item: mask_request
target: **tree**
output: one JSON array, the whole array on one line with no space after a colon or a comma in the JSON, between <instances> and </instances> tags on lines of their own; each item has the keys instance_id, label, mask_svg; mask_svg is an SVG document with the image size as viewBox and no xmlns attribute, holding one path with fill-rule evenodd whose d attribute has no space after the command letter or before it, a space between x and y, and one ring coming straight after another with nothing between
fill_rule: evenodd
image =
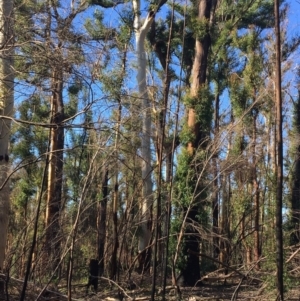
<instances>
[{"instance_id":1,"label":"tree","mask_svg":"<svg viewBox=\"0 0 300 301\"><path fill-rule=\"evenodd\" d=\"M104 165L102 169L101 190L101 198L98 203L97 206L97 238L98 268L98 274L100 277L103 276L104 272L105 261L104 253L106 241L106 232L107 210L108 188L108 169L106 165ZM98 278L97 280L95 289L97 289L98 283Z\"/></svg>"},{"instance_id":2,"label":"tree","mask_svg":"<svg viewBox=\"0 0 300 301\"><path fill-rule=\"evenodd\" d=\"M16 248L13 259L15 262L14 266L18 269L18 273L22 278L25 273L28 250L28 245L32 238L32 232L30 226L35 214L36 201L43 176L44 158L44 154L47 153L47 143L48 133L42 128L35 127L32 123L41 121L47 123L49 108L47 100L43 99L37 94L32 94L29 98L25 98L23 102L18 106L16 106L16 115L27 124L22 126L15 124L12 125L11 148L12 161L18 166L18 171L15 172L12 178L11 185L12 190L11 195L13 218L11 218L12 229L16 230L20 228L24 228L23 232L16 231L11 231L12 235L16 237L20 234L22 238L14 240L16 244L12 243L12 246ZM43 227L39 227L40 232Z\"/></svg>"},{"instance_id":3,"label":"tree","mask_svg":"<svg viewBox=\"0 0 300 301\"><path fill-rule=\"evenodd\" d=\"M9 146L11 121L10 117L13 115L14 101L14 80L13 57L14 51L13 47L14 43L13 28L13 1L0 0L0 31L1 56L0 65L0 117L1 115L0 124L0 270L3 270L4 266L5 251L7 234L10 202L9 171L10 166L9 163ZM3 292L3 285L1 289Z\"/></svg>"},{"instance_id":4,"label":"tree","mask_svg":"<svg viewBox=\"0 0 300 301\"><path fill-rule=\"evenodd\" d=\"M298 87L298 97L294 104L293 132L292 135L294 136L291 138L292 142L292 149L291 149L293 161L292 175L291 186L291 215L290 219L291 227L292 233L291 231L290 240L291 244L296 244L300 242L300 205L299 201L300 197L300 147L297 137L300 133L300 87Z\"/></svg>"},{"instance_id":5,"label":"tree","mask_svg":"<svg viewBox=\"0 0 300 301\"><path fill-rule=\"evenodd\" d=\"M183 151L179 162L180 166L177 171L177 185L178 189L182 194L184 190L188 189L189 193L179 196L183 199L183 209L184 221L187 220L187 225L183 222L181 229L186 228L185 232L182 252L186 259L181 271L186 285L193 286L197 283L200 278L200 271L199 258L195 254L199 254L199 234L194 223L199 223L201 219L205 218L203 203L205 196L205 190L204 177L202 173L202 168L204 168L204 158L203 154L207 145L208 137L211 123L212 103L209 91L209 86L207 82L208 62L209 51L211 44L211 34L210 36L211 25L210 21L213 17L216 1L208 0L200 0L197 4L195 3L192 9L192 22L194 26L195 34L195 49L191 75L191 84L188 95L186 96L187 116L187 128L186 151ZM202 174L201 179L198 181L200 174ZM185 184L190 187L184 188Z\"/></svg>"},{"instance_id":6,"label":"tree","mask_svg":"<svg viewBox=\"0 0 300 301\"><path fill-rule=\"evenodd\" d=\"M91 262L89 283L96 289L101 276L101 291L106 281L113 285L133 287L137 275L132 273L138 264L138 272L146 271L152 262L152 299L156 297L155 285L169 276L169 261L173 259L173 275L180 271L186 285L195 286L206 273L223 268L228 272L234 265L236 270L250 278L257 266L265 274L275 267L275 212L278 159L277 136L274 100L274 65L273 0L214 1L206 0L187 2L186 6L173 2L171 7L164 8L159 20L159 10L166 1L146 3L136 0L125 2L112 0L66 1L15 0L16 25L14 69L16 73L14 92L20 103L16 108L12 142L13 159L11 223L6 264L12 277L26 274L21 299L25 298L29 277L47 286L52 281L66 283L69 301L74 296L73 283L87 281L84 271ZM294 160L293 187L283 186L287 196L291 195L290 222L298 232L297 156ZM286 117L281 121L289 134L291 125ZM284 43L282 47L284 57L291 46ZM168 254L168 238L171 246L176 253ZM288 223L283 220L281 226L284 232ZM290 107L281 108L288 116Z\"/></svg>"},{"instance_id":7,"label":"tree","mask_svg":"<svg viewBox=\"0 0 300 301\"><path fill-rule=\"evenodd\" d=\"M151 149L151 106L148 95L146 69L147 63L145 45L146 36L149 31L155 15L153 11L149 12L147 16L143 22L141 22L141 17L140 0L133 0L134 22L134 28L136 44L137 66L137 72L138 96L141 102L141 106L143 114L143 119L141 143L142 174L143 188L143 193L141 205L141 218L138 249L140 256L139 262L140 264L140 268L149 268L151 250L149 247L151 235L151 214L153 186L152 182Z\"/></svg>"},{"instance_id":8,"label":"tree","mask_svg":"<svg viewBox=\"0 0 300 301\"><path fill-rule=\"evenodd\" d=\"M274 0L275 33L275 37L276 41L275 48L276 57L275 76L275 92L276 114L276 135L275 137L277 154L276 167L276 231L275 229L276 237L276 266L277 300L284 301L283 262L283 234L282 225L283 221L282 217L283 201L283 142L282 138L283 132L282 106L281 83L281 40L279 4L279 0Z\"/></svg>"}]
</instances>

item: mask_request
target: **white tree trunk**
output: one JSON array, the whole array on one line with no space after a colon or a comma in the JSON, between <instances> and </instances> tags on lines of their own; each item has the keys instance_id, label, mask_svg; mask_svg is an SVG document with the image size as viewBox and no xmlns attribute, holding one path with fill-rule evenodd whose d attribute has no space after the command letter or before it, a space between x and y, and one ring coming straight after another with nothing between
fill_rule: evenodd
<instances>
[{"instance_id":1,"label":"white tree trunk","mask_svg":"<svg viewBox=\"0 0 300 301\"><path fill-rule=\"evenodd\" d=\"M138 90L141 101L142 107L141 106L143 121L142 129L141 148L142 169L143 191L143 197L141 205L141 211L142 217L140 227L139 244L138 249L141 253L149 244L151 233L151 221L150 208L152 204L152 194L153 186L151 176L152 169L151 164L151 107L148 94L146 80L146 66L147 62L145 48L144 46L146 35L149 30L154 18L154 13L150 12L142 24L140 20L140 0L133 0L134 18L134 27L136 43L137 67L138 65L137 76Z\"/></svg>"},{"instance_id":2,"label":"white tree trunk","mask_svg":"<svg viewBox=\"0 0 300 301\"><path fill-rule=\"evenodd\" d=\"M11 121L4 118L13 116L13 104L14 98L13 94L14 84L13 86L14 75L12 66L13 62L13 19L12 15L13 9L13 0L0 0L0 270L3 269L7 236L8 223L9 215L10 199L9 182L7 181L9 169L9 153L8 149L9 145Z\"/></svg>"}]
</instances>

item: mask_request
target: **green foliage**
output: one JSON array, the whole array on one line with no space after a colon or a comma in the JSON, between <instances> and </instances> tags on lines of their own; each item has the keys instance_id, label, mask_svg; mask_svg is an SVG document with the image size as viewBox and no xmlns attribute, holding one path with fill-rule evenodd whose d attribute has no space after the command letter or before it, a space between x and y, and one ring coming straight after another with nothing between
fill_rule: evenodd
<instances>
[{"instance_id":1,"label":"green foliage","mask_svg":"<svg viewBox=\"0 0 300 301\"><path fill-rule=\"evenodd\" d=\"M205 132L209 131L211 127L213 109L212 105L213 101L213 96L210 92L208 86L204 86L199 89L198 94L198 100L200 100L196 103L195 108L197 115L197 120L201 125L201 129Z\"/></svg>"},{"instance_id":2,"label":"green foliage","mask_svg":"<svg viewBox=\"0 0 300 301\"><path fill-rule=\"evenodd\" d=\"M191 108L195 110L197 118L196 122L200 124L200 129L205 132L209 130L211 126L213 109L212 105L213 101L213 97L208 87L207 86L203 86L198 90L198 94L195 98L187 94L184 99L184 104L185 104L187 108Z\"/></svg>"},{"instance_id":3,"label":"green foliage","mask_svg":"<svg viewBox=\"0 0 300 301\"><path fill-rule=\"evenodd\" d=\"M193 201L196 183L197 183L197 179L195 175L195 171L192 165L192 157L188 153L186 149L183 149L178 159L178 163L175 181L176 183L176 190L178 193L177 199L180 200L180 204L179 204L182 208L187 206Z\"/></svg>"},{"instance_id":4,"label":"green foliage","mask_svg":"<svg viewBox=\"0 0 300 301\"><path fill-rule=\"evenodd\" d=\"M201 40L209 33L209 20L207 19L201 19L200 21L198 17L191 19L191 27L193 31L194 35L196 39Z\"/></svg>"},{"instance_id":5,"label":"green foliage","mask_svg":"<svg viewBox=\"0 0 300 301\"><path fill-rule=\"evenodd\" d=\"M182 145L186 146L189 143L187 142L193 141L195 140L195 136L192 130L188 127L187 123L183 123L185 124L183 125L180 133L180 141Z\"/></svg>"},{"instance_id":6,"label":"green foliage","mask_svg":"<svg viewBox=\"0 0 300 301\"><path fill-rule=\"evenodd\" d=\"M267 241L265 245L266 249L265 251L267 255L268 254L263 262L263 269L265 272L262 278L265 282L267 285L267 289L271 291L276 289L277 288L276 277L274 277L274 271L276 271L276 253L274 252L274 248L269 247ZM298 277L294 277L289 271L287 265L284 265L283 279L284 285L284 291L288 293L291 289L298 288L300 283ZM286 256L286 254L284 254L284 259ZM289 237L285 237L286 240Z\"/></svg>"},{"instance_id":7,"label":"green foliage","mask_svg":"<svg viewBox=\"0 0 300 301\"><path fill-rule=\"evenodd\" d=\"M132 10L124 9L121 14L122 19L122 23L116 28L109 26L104 23L104 11L96 9L93 14L93 18L88 18L85 23L85 28L93 40L109 43L111 48L116 47L123 50L125 45L129 43L131 36L132 32L132 28L133 16Z\"/></svg>"},{"instance_id":8,"label":"green foliage","mask_svg":"<svg viewBox=\"0 0 300 301\"><path fill-rule=\"evenodd\" d=\"M47 147L47 143L48 133L42 128L36 127L30 124L22 126L13 125L13 132L11 137L12 153L14 157L23 160L28 160L33 159L37 156L46 152ZM42 99L37 95L33 95L30 99L24 100L20 105L18 109L19 118L26 121L31 122L47 122L49 117L49 103Z\"/></svg>"},{"instance_id":9,"label":"green foliage","mask_svg":"<svg viewBox=\"0 0 300 301\"><path fill-rule=\"evenodd\" d=\"M242 85L241 85L237 82L233 82L230 91L230 96L232 108L235 118L239 118L243 116L248 106L247 100L249 95L247 89Z\"/></svg>"},{"instance_id":10,"label":"green foliage","mask_svg":"<svg viewBox=\"0 0 300 301\"><path fill-rule=\"evenodd\" d=\"M79 92L81 88L79 85L75 84L71 85L68 87L68 92L73 95L77 95Z\"/></svg>"},{"instance_id":11,"label":"green foliage","mask_svg":"<svg viewBox=\"0 0 300 301\"><path fill-rule=\"evenodd\" d=\"M273 15L274 5L272 0L268 0L252 1L252 6L251 4L247 10L244 9L249 5L245 4L250 1L244 0L246 1L241 1L237 3L236 11L238 12L240 11L244 13L240 14L241 18L239 24L239 28L248 28L249 24L257 26L263 29L269 28L273 27Z\"/></svg>"},{"instance_id":12,"label":"green foliage","mask_svg":"<svg viewBox=\"0 0 300 301\"><path fill-rule=\"evenodd\" d=\"M128 44L130 40L132 32L132 29L130 25L132 21L132 17L133 17L131 13L124 15L124 19L122 19L126 22L122 25L121 25L119 30L118 33L117 39L118 43L118 47L119 49L123 49L124 47L124 45Z\"/></svg>"},{"instance_id":13,"label":"green foliage","mask_svg":"<svg viewBox=\"0 0 300 301\"><path fill-rule=\"evenodd\" d=\"M204 189L205 185L205 179L204 174L199 181L200 171L202 165L199 161L203 160L203 152L197 153L197 160L190 155L186 149L183 148L178 158L178 163L174 185L175 198L174 203L174 217L171 224L171 233L179 233L182 225L183 219L189 207L197 211L195 218L192 223L198 223L203 226L208 226L208 213L205 208L206 190ZM180 246L180 254L176 268L182 271L185 267L187 262L186 243L189 238L188 236L184 236ZM177 238L176 236L171 239L170 247L171 253L174 252L177 244ZM189 227L186 223L185 228ZM190 219L185 222L189 223Z\"/></svg>"},{"instance_id":14,"label":"green foliage","mask_svg":"<svg viewBox=\"0 0 300 301\"><path fill-rule=\"evenodd\" d=\"M100 6L104 8L110 8L115 6L117 2L118 1L102 0L89 0L89 4L92 5L96 5Z\"/></svg>"},{"instance_id":15,"label":"green foliage","mask_svg":"<svg viewBox=\"0 0 300 301\"><path fill-rule=\"evenodd\" d=\"M85 25L85 27L89 34L92 38L94 40L104 40L104 41L113 39L114 38L116 33L114 29L106 27L103 23L104 15L103 11L101 11L97 9L94 13L92 19L87 19Z\"/></svg>"},{"instance_id":16,"label":"green foliage","mask_svg":"<svg viewBox=\"0 0 300 301\"><path fill-rule=\"evenodd\" d=\"M18 193L14 199L16 206L22 210L25 206L26 207L31 197L35 194L36 190L32 182L27 178L21 178L18 182L16 186L13 188L15 189L19 192Z\"/></svg>"},{"instance_id":17,"label":"green foliage","mask_svg":"<svg viewBox=\"0 0 300 301\"><path fill-rule=\"evenodd\" d=\"M141 109L141 100L133 91L135 71L131 71L132 55L133 12L131 2L121 8L116 0L89 0L88 4L98 6L93 15L87 6L87 12L75 17L76 30L65 22L68 13L64 1L16 0L15 10L16 22L16 51L14 67L17 71L16 94L20 101L16 110L16 117L28 123L13 123L13 133L11 143L13 165L24 164L23 168L15 171L11 179L13 207L17 209L16 217L28 209L28 237L24 243L24 251L31 239L31 221L34 214L36 194L41 187L41 176L45 161L49 130L29 123L49 123L50 99L53 88L53 72L59 70L63 73L64 88L63 92L65 119L69 119L66 131L66 148L64 152L63 197L62 231L60 239L64 239L70 232L79 207L79 201L84 201L84 208L81 214L74 254L74 265L82 264L82 258L94 256L97 245L96 236L96 203L102 199L100 170L105 162L109 165L109 186L113 186L116 176L119 182L119 209L120 253L120 264L124 267L122 260L132 253L130 244L135 245L136 240L128 241L139 232L137 220L141 195ZM219 1L216 10L215 22L211 25L208 20L199 21L197 9L200 1L193 0L185 7L176 2L174 15L169 11L163 13L163 19L155 19L155 42L161 45L162 54L166 53L168 39L172 28L170 49L172 74L166 119L173 119L177 98L182 102L182 94L187 93L183 100L185 108L194 110L196 114L196 126L192 129L185 123L181 124L180 133L181 146L176 149L179 155L173 163L177 165L174 186L163 179L162 190L163 200L170 187L175 188L172 201L171 244L172 254L175 250L184 217L189 207L195 208L195 213L188 217L179 260L176 267L183 270L188 260L187 241L192 235L186 232L192 229L190 221L211 230L211 193L220 193L220 213L228 211L228 225L218 224L225 231L220 233L229 244L233 255L229 264L241 263L245 246L251 249L254 243L253 228L254 220L253 185L250 165L255 161L251 157L251 143L261 143L255 145L257 174L260 190L260 241L263 245L263 256L269 255L266 261L262 261L262 270L271 275L275 269L274 238L273 222L276 175L271 171L274 158L269 159L270 147L265 145L265 126L273 134L273 95L272 91L263 92L265 78L273 74L272 57L266 50L272 44L265 37L269 33L265 29L273 25L273 0ZM187 92L195 53L195 40L204 38L209 32L212 42L207 70L207 84L201 87L194 98ZM154 101L161 101L164 86L162 69L154 58L147 74L147 82L156 87ZM212 91L220 96L220 137L211 129L214 97ZM168 157L176 122L172 120L165 129L165 145L163 157ZM296 36L288 43L282 43L283 58L287 58L300 44ZM122 118L119 128L117 151L112 151L116 136L116 124L119 120L118 104L122 105ZM217 137L216 151L212 161L205 142ZM144 17L149 9L156 10L164 2L154 0L147 3L146 11L140 12ZM257 126L257 141L251 141L254 117L259 116ZM203 252L211 252L211 244L201 235ZM230 113L224 106L223 92L230 94ZM202 262L202 271L216 268L205 258ZM291 157L299 155L296 139L290 150ZM188 154L186 147L190 141L195 145L194 155ZM91 110L77 115L78 108L86 107L87 103L92 105ZM297 139L300 125L296 123L290 133ZM241 220L245 216L245 222L245 238L241 238ZM107 238L111 238L111 222L108 218ZM216 173L219 186L210 189ZM287 286L293 283L287 272L284 276ZM111 241L108 240L106 257L109 261ZM286 222L284 231L289 232L294 228ZM84 21L86 31L80 28L79 18ZM108 21L107 12L116 19ZM98 153L96 160L92 161L96 148ZM268 281L275 287L273 275ZM269 118L271 123L264 123L264 118ZM183 112L179 110L179 118L183 118ZM84 55L89 52L88 63ZM74 1L74 11L79 2ZM226 144L230 144L228 156ZM295 177L294 170L288 176ZM154 142L154 133L149 133ZM111 205L111 196L106 204ZM62 275L66 272L62 264ZM291 191L283 189L287 195Z\"/></svg>"},{"instance_id":18,"label":"green foliage","mask_svg":"<svg viewBox=\"0 0 300 301\"><path fill-rule=\"evenodd\" d=\"M243 154L243 153L247 147L248 144L244 136L245 135L238 135L235 139L234 144L230 153L234 156L237 157Z\"/></svg>"},{"instance_id":19,"label":"green foliage","mask_svg":"<svg viewBox=\"0 0 300 301\"><path fill-rule=\"evenodd\" d=\"M73 83L75 84L71 84L68 88L69 97L69 101L64 105L64 118L67 119L71 118L75 116L78 109L79 95L83 88L81 84L79 83Z\"/></svg>"}]
</instances>

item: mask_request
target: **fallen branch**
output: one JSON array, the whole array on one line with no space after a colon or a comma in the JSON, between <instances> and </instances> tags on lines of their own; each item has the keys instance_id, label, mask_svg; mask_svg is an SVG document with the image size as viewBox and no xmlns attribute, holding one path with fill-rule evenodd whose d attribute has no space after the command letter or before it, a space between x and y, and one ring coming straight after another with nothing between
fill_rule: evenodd
<instances>
[{"instance_id":1,"label":"fallen branch","mask_svg":"<svg viewBox=\"0 0 300 301\"><path fill-rule=\"evenodd\" d=\"M297 254L300 250L300 246L286 261L286 263L289 263Z\"/></svg>"},{"instance_id":2,"label":"fallen branch","mask_svg":"<svg viewBox=\"0 0 300 301\"><path fill-rule=\"evenodd\" d=\"M232 296L231 301L232 301L236 300L238 291L243 281L247 276L248 278L248 274L256 267L257 263L261 261L264 258L261 258L261 259L254 263L252 266L247 272L243 278L242 277L234 292Z\"/></svg>"},{"instance_id":3,"label":"fallen branch","mask_svg":"<svg viewBox=\"0 0 300 301\"><path fill-rule=\"evenodd\" d=\"M246 274L246 275L242 273L236 269L211 257L207 255L202 253L198 253L190 250L188 250L188 253L192 254L199 257L203 257L208 259L223 266L224 267L231 270L236 273L240 276L244 278L250 278L259 282L261 282L263 281L257 278L251 277Z\"/></svg>"},{"instance_id":4,"label":"fallen branch","mask_svg":"<svg viewBox=\"0 0 300 301\"><path fill-rule=\"evenodd\" d=\"M118 288L124 295L125 296L131 300L133 300L133 298L129 296L123 288L114 281L108 278L104 277L101 277L99 278L107 281L113 284L118 287Z\"/></svg>"}]
</instances>

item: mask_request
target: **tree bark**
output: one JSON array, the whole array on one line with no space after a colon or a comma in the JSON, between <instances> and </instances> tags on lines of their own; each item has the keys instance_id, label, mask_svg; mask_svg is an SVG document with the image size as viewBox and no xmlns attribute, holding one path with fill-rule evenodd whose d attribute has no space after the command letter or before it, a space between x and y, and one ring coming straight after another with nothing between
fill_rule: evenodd
<instances>
[{"instance_id":1,"label":"tree bark","mask_svg":"<svg viewBox=\"0 0 300 301\"><path fill-rule=\"evenodd\" d=\"M216 152L213 157L212 163L213 165L213 175L214 179L213 182L212 205L212 220L213 246L213 257L214 259L218 259L220 251L219 248L219 192L219 188L218 155ZM215 99L215 110L214 123L215 127L214 132L215 142L216 144L218 139L219 133L219 112L220 98L219 91L217 91Z\"/></svg>"},{"instance_id":2,"label":"tree bark","mask_svg":"<svg viewBox=\"0 0 300 301\"><path fill-rule=\"evenodd\" d=\"M116 276L118 267L117 260L117 252L119 247L118 232L118 205L119 195L118 164L118 149L117 151L118 143L119 130L121 119L121 104L119 101L118 117L116 133L115 148L116 164L114 190L112 207L113 223L113 248L111 257L110 278L114 280L116 280Z\"/></svg>"},{"instance_id":3,"label":"tree bark","mask_svg":"<svg viewBox=\"0 0 300 301\"><path fill-rule=\"evenodd\" d=\"M256 146L256 134L257 128L256 124L257 118L257 113L255 112L252 117L253 118L253 122L252 145L252 183L254 198L254 260L256 263L256 269L260 269L260 264L259 260L261 255L260 238L260 229L259 225L260 215L260 191L259 182L257 178L257 169Z\"/></svg>"},{"instance_id":4,"label":"tree bark","mask_svg":"<svg viewBox=\"0 0 300 301\"><path fill-rule=\"evenodd\" d=\"M150 12L142 24L140 18L141 11L140 10L140 0L133 0L134 20L134 27L136 43L137 67L137 80L139 96L141 103L141 108L143 116L142 125L141 151L143 188L142 193L142 200L140 205L141 211L141 218L139 236L138 253L139 251L139 269L149 268L150 260L150 249L149 247L151 235L151 211L153 195L152 194L153 186L151 176L152 172L151 161L151 106L148 95L146 79L146 68L147 62L145 48L145 39L153 21L154 17L154 12Z\"/></svg>"},{"instance_id":5,"label":"tree bark","mask_svg":"<svg viewBox=\"0 0 300 301\"><path fill-rule=\"evenodd\" d=\"M206 78L208 58L208 54L211 43L211 40L209 30L209 21L211 17L212 0L200 0L197 8L198 14L198 21L200 22L207 23L207 31L201 38L197 37L195 47L195 55L192 68L191 78L190 97L200 102L199 95L200 89L204 87L206 83ZM199 242L200 244L199 236L193 227L187 227L183 251L186 258L186 264L182 272L185 284L190 286L194 286L200 278L200 268L199 259L193 255L190 251L195 252L199 252ZM192 140L188 142L187 147L188 155L192 157L195 153L196 149L199 147L206 137L207 133L201 126L201 122L198 118L195 106L191 106L188 110L188 122L187 120L188 127L194 136ZM197 221L197 216L199 213L199 205L196 204L191 206L187 216L187 221Z\"/></svg>"},{"instance_id":6,"label":"tree bark","mask_svg":"<svg viewBox=\"0 0 300 301\"><path fill-rule=\"evenodd\" d=\"M209 48L211 44L211 40L209 32L207 32L204 37L196 39L195 52L194 62L193 63L191 77L191 81L190 96L194 98L198 97L200 89L204 86L206 82L206 78L208 58L208 54ZM200 123L197 119L196 111L194 107L190 107L188 111L188 126L194 134L194 140L189 142L187 149L190 155L193 155L195 150L200 144L201 140L204 138L205 134L200 128ZM212 4L212 0L200 0L198 8L198 18L199 22L208 22L210 15Z\"/></svg>"},{"instance_id":7,"label":"tree bark","mask_svg":"<svg viewBox=\"0 0 300 301\"><path fill-rule=\"evenodd\" d=\"M10 135L11 121L4 118L13 116L14 98L14 81L13 60L13 0L0 0L0 47L1 51L0 62L0 137L0 271L2 271L4 267L5 252L7 236L10 204L10 193L8 177L10 165L9 164L9 147Z\"/></svg>"},{"instance_id":8,"label":"tree bark","mask_svg":"<svg viewBox=\"0 0 300 301\"><path fill-rule=\"evenodd\" d=\"M291 245L298 244L300 241L300 202L299 204L300 196L300 144L298 138L300 134L300 90L298 87L298 99L294 106L294 127L295 135L293 148L294 154L294 159L292 179L291 204L291 227L292 232L290 238Z\"/></svg>"},{"instance_id":9,"label":"tree bark","mask_svg":"<svg viewBox=\"0 0 300 301\"><path fill-rule=\"evenodd\" d=\"M102 189L102 198L99 203L98 201L97 208L97 245L98 251L97 249L99 266L99 270L98 272L99 276L103 276L104 270L104 252L106 241L106 222L107 210L108 188L108 170L107 166L103 166L102 176L101 183Z\"/></svg>"},{"instance_id":10,"label":"tree bark","mask_svg":"<svg viewBox=\"0 0 300 301\"><path fill-rule=\"evenodd\" d=\"M55 124L57 126L50 129L50 151L49 158L48 181L47 206L46 211L46 236L45 249L52 265L53 271L60 260L60 242L61 238L59 236L59 217L61 208L62 186L63 164L64 133L64 129L62 125L64 118L63 89L63 71L55 71L53 74L53 78L51 104L51 124Z\"/></svg>"},{"instance_id":11,"label":"tree bark","mask_svg":"<svg viewBox=\"0 0 300 301\"><path fill-rule=\"evenodd\" d=\"M280 25L279 0L275 0L274 3L275 28L276 48L276 66L275 70L276 74L275 81L276 114L276 143L277 153L276 176L277 180L276 199L276 263L277 271L276 269L277 289L277 300L283 301L284 299L283 267L283 235L282 226L283 188L283 143L282 136L283 132L282 123L282 106L281 83L281 50Z\"/></svg>"}]
</instances>

